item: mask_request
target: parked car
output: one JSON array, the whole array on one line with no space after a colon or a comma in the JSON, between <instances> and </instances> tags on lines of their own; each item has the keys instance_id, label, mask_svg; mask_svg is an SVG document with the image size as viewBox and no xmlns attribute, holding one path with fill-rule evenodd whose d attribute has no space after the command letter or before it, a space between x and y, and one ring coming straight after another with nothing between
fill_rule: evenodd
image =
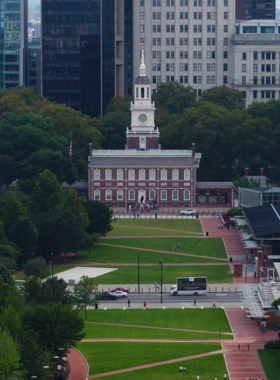
<instances>
[{"instance_id":1,"label":"parked car","mask_svg":"<svg viewBox=\"0 0 280 380\"><path fill-rule=\"evenodd\" d=\"M180 212L180 215L189 215L194 216L196 213L195 209L187 209L185 210Z\"/></svg>"},{"instance_id":2,"label":"parked car","mask_svg":"<svg viewBox=\"0 0 280 380\"><path fill-rule=\"evenodd\" d=\"M101 298L98 299L106 299L115 300L119 298L114 294L110 292L103 292L99 294L96 295Z\"/></svg>"},{"instance_id":3,"label":"parked car","mask_svg":"<svg viewBox=\"0 0 280 380\"><path fill-rule=\"evenodd\" d=\"M117 291L112 294L116 295L118 298L123 298L127 297L127 294L129 293L121 291Z\"/></svg>"},{"instance_id":4,"label":"parked car","mask_svg":"<svg viewBox=\"0 0 280 380\"><path fill-rule=\"evenodd\" d=\"M117 288L111 291L111 293L115 293L117 291L121 291L127 293L129 293L129 290L121 287L120 287L118 288Z\"/></svg>"}]
</instances>

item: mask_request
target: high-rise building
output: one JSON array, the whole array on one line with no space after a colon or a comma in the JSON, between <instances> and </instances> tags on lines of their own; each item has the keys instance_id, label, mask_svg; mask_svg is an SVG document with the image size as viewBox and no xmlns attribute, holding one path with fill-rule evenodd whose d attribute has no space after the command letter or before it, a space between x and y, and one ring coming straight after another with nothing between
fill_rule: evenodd
<instances>
[{"instance_id":1,"label":"high-rise building","mask_svg":"<svg viewBox=\"0 0 280 380\"><path fill-rule=\"evenodd\" d=\"M275 19L276 5L274 0L236 0L236 19L239 20L264 19Z\"/></svg>"},{"instance_id":2,"label":"high-rise building","mask_svg":"<svg viewBox=\"0 0 280 380\"><path fill-rule=\"evenodd\" d=\"M228 85L232 82L232 61L230 45L230 40L235 28L235 2L228 0L141 0L134 3L133 18L134 52L134 81L137 74L137 65L140 53L140 43L145 43L146 59L148 70L147 75L152 79L152 90L155 91L158 82L177 81L182 84L192 86L200 97L201 92L215 86Z\"/></svg>"},{"instance_id":3,"label":"high-rise building","mask_svg":"<svg viewBox=\"0 0 280 380\"><path fill-rule=\"evenodd\" d=\"M131 70L125 72L124 67L132 66L132 46L131 35L132 9L130 5L131 0L76 0L72 1L66 0L57 1L49 0L42 0L42 94L56 103L64 103L68 106L92 116L98 116L103 114L112 97L119 95L123 96L131 90ZM125 37L124 30L128 31Z\"/></svg>"},{"instance_id":4,"label":"high-rise building","mask_svg":"<svg viewBox=\"0 0 280 380\"><path fill-rule=\"evenodd\" d=\"M27 0L0 0L1 19L0 40L0 89L15 87L24 83L26 79L26 68L25 59L28 41L27 38Z\"/></svg>"}]
</instances>

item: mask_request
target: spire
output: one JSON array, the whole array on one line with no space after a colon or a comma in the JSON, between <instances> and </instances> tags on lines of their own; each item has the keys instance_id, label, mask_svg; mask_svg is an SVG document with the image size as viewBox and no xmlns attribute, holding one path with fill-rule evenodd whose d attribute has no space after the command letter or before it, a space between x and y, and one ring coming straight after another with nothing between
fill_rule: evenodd
<instances>
[{"instance_id":1,"label":"spire","mask_svg":"<svg viewBox=\"0 0 280 380\"><path fill-rule=\"evenodd\" d=\"M142 48L141 53L141 62L139 70L139 75L142 76L146 76L146 68L144 60L144 45L142 45L141 48Z\"/></svg>"}]
</instances>

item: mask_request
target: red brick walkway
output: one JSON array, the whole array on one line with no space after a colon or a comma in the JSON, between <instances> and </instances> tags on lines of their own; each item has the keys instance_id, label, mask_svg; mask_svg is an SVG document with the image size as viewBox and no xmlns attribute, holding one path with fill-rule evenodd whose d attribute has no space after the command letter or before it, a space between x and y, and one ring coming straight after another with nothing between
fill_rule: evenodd
<instances>
[{"instance_id":1,"label":"red brick walkway","mask_svg":"<svg viewBox=\"0 0 280 380\"><path fill-rule=\"evenodd\" d=\"M70 374L68 380L85 380L87 379L88 371L88 367L87 363L84 358L80 353L80 352L73 348L74 349L70 349L70 352L68 356L68 362L70 366Z\"/></svg>"},{"instance_id":2,"label":"red brick walkway","mask_svg":"<svg viewBox=\"0 0 280 380\"><path fill-rule=\"evenodd\" d=\"M266 379L257 351L257 349L263 349L264 347L265 341L277 339L277 333L273 331L268 331L264 333L261 332L255 320L250 319L245 310L237 308L232 308L230 309L226 309L226 313L233 332L235 337L235 341L222 341L222 345L230 377L231 380L245 380L247 376L250 379Z\"/></svg>"}]
</instances>

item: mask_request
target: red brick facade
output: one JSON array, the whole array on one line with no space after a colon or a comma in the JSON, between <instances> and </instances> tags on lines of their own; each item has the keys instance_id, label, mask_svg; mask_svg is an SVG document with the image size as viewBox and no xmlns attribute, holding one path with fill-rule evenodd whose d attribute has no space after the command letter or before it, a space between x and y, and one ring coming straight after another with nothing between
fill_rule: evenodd
<instances>
[{"instance_id":1,"label":"red brick facade","mask_svg":"<svg viewBox=\"0 0 280 380\"><path fill-rule=\"evenodd\" d=\"M140 140L139 136L134 137L130 137L130 135L127 139L127 149L140 149ZM147 138L146 136L146 149L159 149L159 138L157 137L152 137L148 136Z\"/></svg>"}]
</instances>

